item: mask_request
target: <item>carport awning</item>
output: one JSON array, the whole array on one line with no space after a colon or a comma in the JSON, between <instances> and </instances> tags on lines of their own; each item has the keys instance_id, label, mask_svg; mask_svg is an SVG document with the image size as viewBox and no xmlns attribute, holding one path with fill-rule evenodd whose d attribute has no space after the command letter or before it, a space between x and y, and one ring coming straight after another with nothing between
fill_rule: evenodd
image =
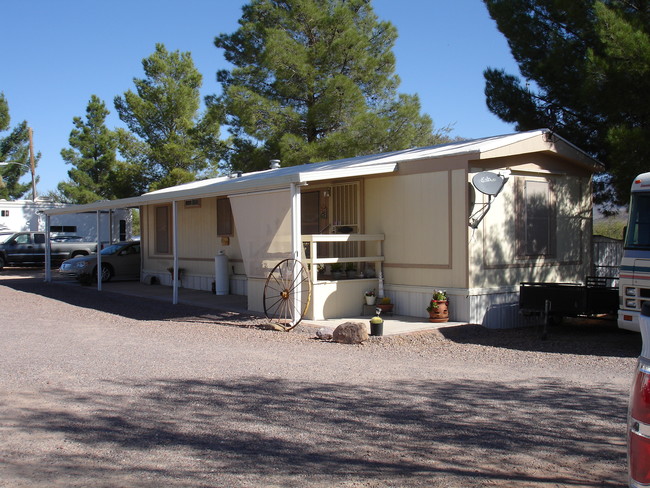
<instances>
[{"instance_id":1,"label":"carport awning","mask_svg":"<svg viewBox=\"0 0 650 488\"><path fill-rule=\"evenodd\" d=\"M144 205L159 204L198 198L206 198L218 196L231 196L278 190L288 190L292 184L303 185L311 182L380 174L395 172L397 165L397 161L381 162L382 157L367 157L324 163L317 163L256 172L243 175L239 177L223 177L197 181L148 193L138 197L113 200L105 200L83 205L75 205L64 208L47 209L42 212L48 215L56 215L99 211L120 208L136 208Z\"/></svg>"}]
</instances>

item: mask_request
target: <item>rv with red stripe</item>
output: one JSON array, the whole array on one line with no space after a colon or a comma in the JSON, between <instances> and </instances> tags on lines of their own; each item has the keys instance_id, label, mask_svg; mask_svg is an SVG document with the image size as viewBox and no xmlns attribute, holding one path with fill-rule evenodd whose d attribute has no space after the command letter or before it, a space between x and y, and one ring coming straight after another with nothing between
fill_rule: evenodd
<instances>
[{"instance_id":1,"label":"rv with red stripe","mask_svg":"<svg viewBox=\"0 0 650 488\"><path fill-rule=\"evenodd\" d=\"M628 223L626 227L623 256L620 267L618 324L620 328L636 331L640 331L639 319L643 303L650 300L650 173L645 173L638 176L632 184Z\"/></svg>"}]
</instances>

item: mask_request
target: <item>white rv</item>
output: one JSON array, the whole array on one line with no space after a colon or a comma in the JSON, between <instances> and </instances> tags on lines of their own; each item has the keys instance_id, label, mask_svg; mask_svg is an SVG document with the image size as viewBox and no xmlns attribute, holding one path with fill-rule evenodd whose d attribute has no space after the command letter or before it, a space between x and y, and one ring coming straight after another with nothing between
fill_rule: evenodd
<instances>
[{"instance_id":1,"label":"white rv","mask_svg":"<svg viewBox=\"0 0 650 488\"><path fill-rule=\"evenodd\" d=\"M643 303L650 300L650 173L645 173L638 176L632 184L628 223L625 238L623 255L620 267L618 324L620 328L636 331L640 331L639 318Z\"/></svg>"}]
</instances>

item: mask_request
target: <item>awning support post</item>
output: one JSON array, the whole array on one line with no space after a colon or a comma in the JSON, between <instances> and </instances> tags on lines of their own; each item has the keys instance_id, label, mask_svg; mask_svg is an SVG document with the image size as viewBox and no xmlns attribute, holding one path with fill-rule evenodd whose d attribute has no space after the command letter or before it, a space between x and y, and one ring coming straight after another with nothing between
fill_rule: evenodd
<instances>
[{"instance_id":1,"label":"awning support post","mask_svg":"<svg viewBox=\"0 0 650 488\"><path fill-rule=\"evenodd\" d=\"M109 209L108 222L109 235L108 238L109 244L113 244L114 241L113 236L113 217L114 209Z\"/></svg>"},{"instance_id":2,"label":"awning support post","mask_svg":"<svg viewBox=\"0 0 650 488\"><path fill-rule=\"evenodd\" d=\"M293 296L293 315L295 321L301 313L301 295L302 293L300 281L300 272L299 265L301 258L301 249L302 245L301 238L301 201L299 189L295 183L291 183L290 187L291 209L291 250L292 256L296 261L292 275L292 283L295 288ZM295 323L290 324L295 326Z\"/></svg>"},{"instance_id":3,"label":"awning support post","mask_svg":"<svg viewBox=\"0 0 650 488\"><path fill-rule=\"evenodd\" d=\"M173 298L172 303L177 305L178 301L178 282L179 278L178 267L178 230L177 207L177 202L175 199L172 203L172 236L173 258L173 284Z\"/></svg>"},{"instance_id":4,"label":"awning support post","mask_svg":"<svg viewBox=\"0 0 650 488\"><path fill-rule=\"evenodd\" d=\"M96 260L97 272L97 290L102 292L102 273L101 250L100 232L101 222L101 211L97 209L96 214L96 242L97 246L96 250L96 254L97 262Z\"/></svg>"},{"instance_id":5,"label":"awning support post","mask_svg":"<svg viewBox=\"0 0 650 488\"><path fill-rule=\"evenodd\" d=\"M50 229L50 216L46 214L45 219L45 258L44 262L45 268L45 275L44 282L51 282L51 252Z\"/></svg>"}]
</instances>

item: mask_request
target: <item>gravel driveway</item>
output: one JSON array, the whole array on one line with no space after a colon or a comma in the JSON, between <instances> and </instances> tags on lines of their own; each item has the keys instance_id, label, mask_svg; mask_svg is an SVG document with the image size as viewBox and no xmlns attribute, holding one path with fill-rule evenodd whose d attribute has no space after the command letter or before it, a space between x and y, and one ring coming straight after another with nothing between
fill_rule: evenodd
<instances>
[{"instance_id":1,"label":"gravel driveway","mask_svg":"<svg viewBox=\"0 0 650 488\"><path fill-rule=\"evenodd\" d=\"M288 334L260 329L256 318L118 295L59 283L46 284L23 271L0 273L0 406L0 487L539 487L619 487L625 485L625 424L628 389L641 343L639 334L617 330L613 324L588 325L572 324L552 329L544 342L535 330L493 331L471 325L405 336L375 338L360 347L315 340L313 328L300 327Z\"/></svg>"}]
</instances>

